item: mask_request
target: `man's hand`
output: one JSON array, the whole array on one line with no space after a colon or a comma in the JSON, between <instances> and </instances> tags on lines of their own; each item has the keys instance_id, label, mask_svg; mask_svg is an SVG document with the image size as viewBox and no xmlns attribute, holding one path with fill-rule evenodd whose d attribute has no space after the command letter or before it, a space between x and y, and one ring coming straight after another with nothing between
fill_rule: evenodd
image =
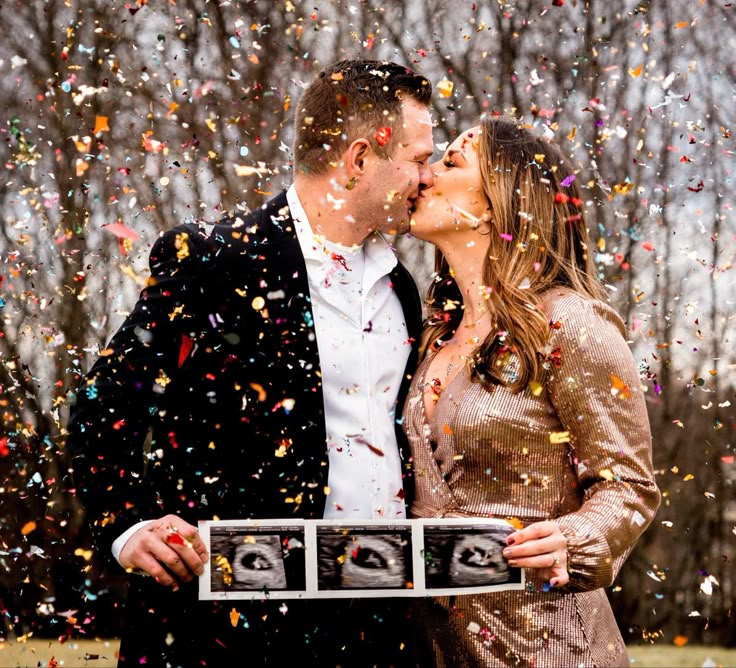
<instances>
[{"instance_id":1,"label":"man's hand","mask_svg":"<svg viewBox=\"0 0 736 668\"><path fill-rule=\"evenodd\" d=\"M554 587L566 585L569 581L569 575L567 569L567 540L556 523L549 521L544 521L531 524L523 529L510 534L507 539L507 547L503 550L503 554L508 560L510 566L537 569L539 577L547 581Z\"/></svg>"},{"instance_id":2,"label":"man's hand","mask_svg":"<svg viewBox=\"0 0 736 668\"><path fill-rule=\"evenodd\" d=\"M168 515L146 525L133 534L125 544L119 555L119 561L126 570L140 570L153 577L159 583L176 591L181 583L190 581L195 576L201 575L204 571L203 565L209 558L206 548L195 527L187 523L175 515Z\"/></svg>"}]
</instances>

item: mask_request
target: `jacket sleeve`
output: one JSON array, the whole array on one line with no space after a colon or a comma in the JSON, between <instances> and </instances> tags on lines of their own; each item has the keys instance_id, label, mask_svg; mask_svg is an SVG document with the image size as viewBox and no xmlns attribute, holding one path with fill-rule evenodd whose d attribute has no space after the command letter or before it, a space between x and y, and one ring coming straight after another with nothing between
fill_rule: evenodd
<instances>
[{"instance_id":1,"label":"jacket sleeve","mask_svg":"<svg viewBox=\"0 0 736 668\"><path fill-rule=\"evenodd\" d=\"M624 337L623 324L617 314L605 304L591 300L576 300L574 307L566 310L554 325L548 352L550 397L565 431L557 437L569 440L571 462L582 490L583 500L581 507L556 519L568 542L569 590L581 591L610 586L637 540L653 519L660 502L660 493L655 483L652 465L651 435L644 397L635 363Z\"/></svg>"},{"instance_id":2,"label":"jacket sleeve","mask_svg":"<svg viewBox=\"0 0 736 668\"><path fill-rule=\"evenodd\" d=\"M212 257L208 244L194 225L184 225L168 231L154 243L149 260L151 275L132 311L78 387L69 418L67 446L71 456L75 488L85 507L99 549L108 557L112 542L128 528L139 521L159 516L156 494L144 476L146 437L158 410L159 399L179 367L180 354L186 352L188 332L193 328L204 293Z\"/></svg>"}]
</instances>

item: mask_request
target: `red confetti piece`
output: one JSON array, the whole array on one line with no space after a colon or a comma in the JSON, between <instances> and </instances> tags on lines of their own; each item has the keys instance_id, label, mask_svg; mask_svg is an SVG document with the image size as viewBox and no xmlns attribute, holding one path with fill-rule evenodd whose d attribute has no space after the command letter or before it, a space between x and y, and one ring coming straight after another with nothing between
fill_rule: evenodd
<instances>
[{"instance_id":1,"label":"red confetti piece","mask_svg":"<svg viewBox=\"0 0 736 668\"><path fill-rule=\"evenodd\" d=\"M178 367L181 368L183 364L186 360L193 347L193 339L186 335L182 335L182 339L179 354L178 363Z\"/></svg>"},{"instance_id":2,"label":"red confetti piece","mask_svg":"<svg viewBox=\"0 0 736 668\"><path fill-rule=\"evenodd\" d=\"M336 262L343 267L345 271L352 271L347 265L345 257L341 255L336 253L331 253L331 259Z\"/></svg>"},{"instance_id":3,"label":"red confetti piece","mask_svg":"<svg viewBox=\"0 0 736 668\"><path fill-rule=\"evenodd\" d=\"M379 145L384 146L388 143L391 137L392 131L391 127L380 127L374 135L375 139Z\"/></svg>"},{"instance_id":4,"label":"red confetti piece","mask_svg":"<svg viewBox=\"0 0 736 668\"><path fill-rule=\"evenodd\" d=\"M101 226L104 229L120 239L126 239L132 241L137 241L139 238L138 234L133 230L127 227L122 222L117 222Z\"/></svg>"},{"instance_id":5,"label":"red confetti piece","mask_svg":"<svg viewBox=\"0 0 736 668\"><path fill-rule=\"evenodd\" d=\"M166 539L168 543L176 545L184 545L185 541L178 532L174 531L168 535Z\"/></svg>"}]
</instances>

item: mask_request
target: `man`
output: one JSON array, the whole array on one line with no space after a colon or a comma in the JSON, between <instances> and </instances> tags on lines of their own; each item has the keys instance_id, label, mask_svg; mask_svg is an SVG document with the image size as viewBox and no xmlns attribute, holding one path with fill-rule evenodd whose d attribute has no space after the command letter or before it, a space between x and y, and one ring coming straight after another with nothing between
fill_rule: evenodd
<instances>
[{"instance_id":1,"label":"man","mask_svg":"<svg viewBox=\"0 0 736 668\"><path fill-rule=\"evenodd\" d=\"M396 664L409 661L409 638L403 629L409 606L392 601L230 602L197 602L196 583L208 556L195 528L198 520L217 518L404 518L407 457L401 453L395 418L406 389L406 372L415 366L414 343L420 329L420 307L416 288L379 233L406 233L414 203L433 182L428 162L433 150L429 105L431 84L404 66L374 61L343 61L321 71L302 95L296 114L294 185L256 211L208 226L182 225L166 233L155 243L150 256L151 277L135 307L80 386L70 419L68 446L73 457L76 484L91 519L100 549L111 550L123 567L152 577L132 576L120 665L233 665L238 662L278 664L287 660L322 665Z\"/></svg>"}]
</instances>

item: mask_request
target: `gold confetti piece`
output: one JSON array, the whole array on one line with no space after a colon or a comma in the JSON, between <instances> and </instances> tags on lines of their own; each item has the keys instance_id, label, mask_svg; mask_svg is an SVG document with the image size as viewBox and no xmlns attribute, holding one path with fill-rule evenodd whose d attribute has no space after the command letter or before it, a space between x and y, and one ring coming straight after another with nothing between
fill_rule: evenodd
<instances>
[{"instance_id":1,"label":"gold confetti piece","mask_svg":"<svg viewBox=\"0 0 736 668\"><path fill-rule=\"evenodd\" d=\"M95 126L92 134L97 134L101 132L109 132L110 130L108 123L108 116L101 116L97 115L95 121Z\"/></svg>"},{"instance_id":2,"label":"gold confetti piece","mask_svg":"<svg viewBox=\"0 0 736 668\"><path fill-rule=\"evenodd\" d=\"M223 583L227 586L231 585L234 577L232 576L233 570L231 565L227 558L223 555L219 554L213 558L213 563L222 575Z\"/></svg>"},{"instance_id":3,"label":"gold confetti piece","mask_svg":"<svg viewBox=\"0 0 736 668\"><path fill-rule=\"evenodd\" d=\"M175 247L177 250L177 260L181 261L189 256L188 237L189 236L186 232L182 232L177 234L175 238Z\"/></svg>"},{"instance_id":4,"label":"gold confetti piece","mask_svg":"<svg viewBox=\"0 0 736 668\"><path fill-rule=\"evenodd\" d=\"M156 384L162 387L166 387L171 381L171 380L163 370L160 370L160 375L155 381Z\"/></svg>"},{"instance_id":5,"label":"gold confetti piece","mask_svg":"<svg viewBox=\"0 0 736 668\"><path fill-rule=\"evenodd\" d=\"M631 390L620 378L613 374L610 374L612 384L611 391L612 396L617 396L623 399L630 399L632 396Z\"/></svg>"},{"instance_id":6,"label":"gold confetti piece","mask_svg":"<svg viewBox=\"0 0 736 668\"><path fill-rule=\"evenodd\" d=\"M689 22L685 21L680 21L674 25L674 29L680 29L685 28L689 26Z\"/></svg>"},{"instance_id":7,"label":"gold confetti piece","mask_svg":"<svg viewBox=\"0 0 736 668\"><path fill-rule=\"evenodd\" d=\"M691 474L687 474L683 477L683 481L689 481L695 478L695 476Z\"/></svg>"},{"instance_id":8,"label":"gold confetti piece","mask_svg":"<svg viewBox=\"0 0 736 668\"><path fill-rule=\"evenodd\" d=\"M23 525L21 529L21 533L24 537L25 536L29 534L36 529L37 526L35 521L30 521Z\"/></svg>"},{"instance_id":9,"label":"gold confetti piece","mask_svg":"<svg viewBox=\"0 0 736 668\"><path fill-rule=\"evenodd\" d=\"M608 481L612 481L616 478L615 477L614 473L609 469L604 469L600 470L599 475L604 479Z\"/></svg>"},{"instance_id":10,"label":"gold confetti piece","mask_svg":"<svg viewBox=\"0 0 736 668\"><path fill-rule=\"evenodd\" d=\"M235 164L234 169L237 176L241 176L245 177L249 176L256 175L260 176L268 170L264 168L252 166Z\"/></svg>"},{"instance_id":11,"label":"gold confetti piece","mask_svg":"<svg viewBox=\"0 0 736 668\"><path fill-rule=\"evenodd\" d=\"M560 432L550 432L550 444L560 444L569 442L570 438L569 431L564 431Z\"/></svg>"},{"instance_id":12,"label":"gold confetti piece","mask_svg":"<svg viewBox=\"0 0 736 668\"><path fill-rule=\"evenodd\" d=\"M533 380L529 382L529 388L531 392L534 397L538 397L542 394L544 387L542 383Z\"/></svg>"},{"instance_id":13,"label":"gold confetti piece","mask_svg":"<svg viewBox=\"0 0 736 668\"><path fill-rule=\"evenodd\" d=\"M76 556L82 557L85 561L90 561L94 554L92 550L85 550L81 548L77 548L74 553L75 557Z\"/></svg>"},{"instance_id":14,"label":"gold confetti piece","mask_svg":"<svg viewBox=\"0 0 736 668\"><path fill-rule=\"evenodd\" d=\"M683 647L687 644L688 640L688 637L681 635L676 635L673 639L673 644L677 647Z\"/></svg>"},{"instance_id":15,"label":"gold confetti piece","mask_svg":"<svg viewBox=\"0 0 736 668\"><path fill-rule=\"evenodd\" d=\"M89 165L84 159L78 158L75 164L75 170L76 176L80 177L89 169Z\"/></svg>"},{"instance_id":16,"label":"gold confetti piece","mask_svg":"<svg viewBox=\"0 0 736 668\"><path fill-rule=\"evenodd\" d=\"M441 97L446 98L451 96L453 91L454 86L453 82L445 78L444 78L437 84L436 88L439 93Z\"/></svg>"},{"instance_id":17,"label":"gold confetti piece","mask_svg":"<svg viewBox=\"0 0 736 668\"><path fill-rule=\"evenodd\" d=\"M454 433L453 429L451 428L449 424L445 423L444 425L443 423L443 433L446 435L453 435Z\"/></svg>"},{"instance_id":18,"label":"gold confetti piece","mask_svg":"<svg viewBox=\"0 0 736 668\"><path fill-rule=\"evenodd\" d=\"M624 195L631 191L634 187L634 184L630 182L625 182L613 185L613 190L614 194L619 194Z\"/></svg>"},{"instance_id":19,"label":"gold confetti piece","mask_svg":"<svg viewBox=\"0 0 736 668\"><path fill-rule=\"evenodd\" d=\"M233 627L236 627L239 620L240 616L239 612L234 608L232 608L229 614L230 620L230 622Z\"/></svg>"},{"instance_id":20,"label":"gold confetti piece","mask_svg":"<svg viewBox=\"0 0 736 668\"><path fill-rule=\"evenodd\" d=\"M258 400L262 402L266 400L267 394L263 387L257 383L250 383L250 387L258 393Z\"/></svg>"},{"instance_id":21,"label":"gold confetti piece","mask_svg":"<svg viewBox=\"0 0 736 668\"><path fill-rule=\"evenodd\" d=\"M265 299L261 296L256 296L252 301L251 305L254 310L259 311L263 309L265 305Z\"/></svg>"},{"instance_id":22,"label":"gold confetti piece","mask_svg":"<svg viewBox=\"0 0 736 668\"><path fill-rule=\"evenodd\" d=\"M91 146L91 137L86 136L80 140L76 134L70 138L74 141L76 149L81 153L89 153Z\"/></svg>"},{"instance_id":23,"label":"gold confetti piece","mask_svg":"<svg viewBox=\"0 0 736 668\"><path fill-rule=\"evenodd\" d=\"M520 530L524 528L524 524L518 518L514 517L508 517L507 516L506 521L517 530Z\"/></svg>"},{"instance_id":24,"label":"gold confetti piece","mask_svg":"<svg viewBox=\"0 0 736 668\"><path fill-rule=\"evenodd\" d=\"M636 78L640 76L642 72L643 66L644 65L640 65L636 68L629 68L628 71L629 75L633 78Z\"/></svg>"}]
</instances>

